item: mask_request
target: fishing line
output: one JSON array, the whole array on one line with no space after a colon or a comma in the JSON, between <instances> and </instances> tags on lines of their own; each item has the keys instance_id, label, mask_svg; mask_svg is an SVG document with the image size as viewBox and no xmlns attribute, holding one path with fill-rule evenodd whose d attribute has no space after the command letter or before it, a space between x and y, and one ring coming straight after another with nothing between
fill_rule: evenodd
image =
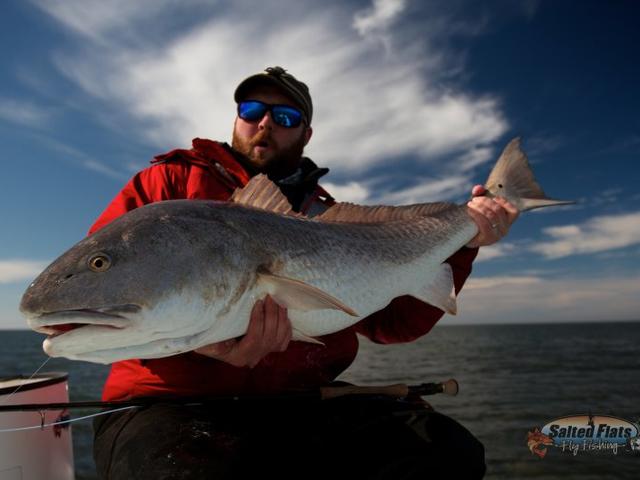
<instances>
[{"instance_id":1,"label":"fishing line","mask_svg":"<svg viewBox=\"0 0 640 480\"><path fill-rule=\"evenodd\" d=\"M65 420L49 423L42 423L41 425L22 427L13 428L5 429L0 429L0 433L14 432L21 431L40 429L53 426L67 424L103 415L110 414L115 412L138 408L138 406L127 406L114 409L80 417L71 419Z\"/></svg>"},{"instance_id":2,"label":"fishing line","mask_svg":"<svg viewBox=\"0 0 640 480\"><path fill-rule=\"evenodd\" d=\"M46 358L42 364L34 371L28 379L26 379L27 382L33 378L46 364L51 358L52 357L46 357ZM0 405L5 403L15 394L21 389L24 384L24 381L23 384L18 385L14 391L10 393L7 397L0 401Z\"/></svg>"}]
</instances>

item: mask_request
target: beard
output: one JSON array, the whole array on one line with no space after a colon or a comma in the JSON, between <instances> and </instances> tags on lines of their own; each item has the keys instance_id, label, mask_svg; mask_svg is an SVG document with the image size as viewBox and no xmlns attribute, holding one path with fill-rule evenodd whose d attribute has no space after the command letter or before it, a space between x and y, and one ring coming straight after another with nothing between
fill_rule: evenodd
<instances>
[{"instance_id":1,"label":"beard","mask_svg":"<svg viewBox=\"0 0 640 480\"><path fill-rule=\"evenodd\" d=\"M265 173L274 178L283 178L292 173L296 170L301 160L305 144L305 138L304 131L301 131L300 137L289 146L285 147L281 147L275 142L268 130L262 130L252 137L248 139L242 138L237 134L234 127L232 142L233 149L242 154L248 163L245 166L253 173ZM262 153L254 151L254 147L264 143L270 146L270 151Z\"/></svg>"}]
</instances>

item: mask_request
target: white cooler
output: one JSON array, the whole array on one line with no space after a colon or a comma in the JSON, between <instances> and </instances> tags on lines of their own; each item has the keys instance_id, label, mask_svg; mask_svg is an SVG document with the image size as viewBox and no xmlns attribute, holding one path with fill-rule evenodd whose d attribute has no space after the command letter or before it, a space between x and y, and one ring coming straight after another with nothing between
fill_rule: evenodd
<instances>
[{"instance_id":1,"label":"white cooler","mask_svg":"<svg viewBox=\"0 0 640 480\"><path fill-rule=\"evenodd\" d=\"M74 473L71 424L13 432L0 432L0 480L74 480ZM53 372L39 374L30 379L20 376L0 378L0 405L9 405L39 403L60 403L69 401L68 391L67 374ZM52 423L61 419L68 418L68 412L60 410L45 410L40 413L35 411L19 412L0 412L0 430ZM20 387L14 395L10 394Z\"/></svg>"}]
</instances>

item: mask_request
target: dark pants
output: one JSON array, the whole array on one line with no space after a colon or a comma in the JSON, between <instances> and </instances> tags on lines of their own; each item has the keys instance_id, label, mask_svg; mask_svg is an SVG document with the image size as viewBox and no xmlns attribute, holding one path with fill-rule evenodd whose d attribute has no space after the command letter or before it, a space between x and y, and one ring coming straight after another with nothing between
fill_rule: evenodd
<instances>
[{"instance_id":1,"label":"dark pants","mask_svg":"<svg viewBox=\"0 0 640 480\"><path fill-rule=\"evenodd\" d=\"M350 477L361 479L481 479L485 471L483 446L470 432L453 420L439 413L384 400L337 400L319 402L266 404L262 402L229 402L200 407L160 404L98 417L95 421L94 457L100 478L105 480L144 479L240 479L248 478L325 479L329 476Z\"/></svg>"}]
</instances>

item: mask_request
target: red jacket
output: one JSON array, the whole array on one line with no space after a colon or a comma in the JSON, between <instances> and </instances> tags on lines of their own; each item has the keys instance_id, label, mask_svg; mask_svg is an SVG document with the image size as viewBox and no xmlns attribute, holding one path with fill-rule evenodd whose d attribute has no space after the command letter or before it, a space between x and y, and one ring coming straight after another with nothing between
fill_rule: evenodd
<instances>
[{"instance_id":1,"label":"red jacket","mask_svg":"<svg viewBox=\"0 0 640 480\"><path fill-rule=\"evenodd\" d=\"M185 396L276 392L284 389L317 387L331 382L353 362L358 349L357 332L379 343L395 343L411 341L427 333L442 316L444 312L409 296L395 299L384 309L369 316L350 328L322 337L323 346L293 341L285 352L268 354L255 368L239 368L192 352L159 359L119 361L113 364L103 392L103 400L119 400L138 396L177 395ZM204 199L227 200L235 189L248 183L249 175L223 144L202 139L194 139L192 150L175 150L155 158L153 165L135 175L115 198L90 229L89 233L93 233L124 213L145 204L168 199ZM456 291L460 290L471 270L471 264L478 250L463 248L447 260L453 268ZM322 189L318 187L312 200L321 201ZM312 202L305 202L303 210Z\"/></svg>"}]
</instances>

